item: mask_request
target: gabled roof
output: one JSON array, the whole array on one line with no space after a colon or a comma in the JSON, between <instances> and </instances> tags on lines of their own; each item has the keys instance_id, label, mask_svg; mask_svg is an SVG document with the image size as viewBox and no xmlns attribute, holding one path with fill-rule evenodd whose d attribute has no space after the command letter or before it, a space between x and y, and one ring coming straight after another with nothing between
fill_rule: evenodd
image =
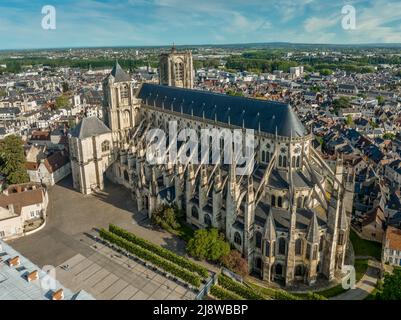
<instances>
[{"instance_id":1,"label":"gabled roof","mask_svg":"<svg viewBox=\"0 0 401 320\"><path fill-rule=\"evenodd\" d=\"M259 130L259 125L261 131L266 133L275 134L277 129L277 135L289 137L292 135L298 137L306 135L307 131L289 104L272 101L261 100L232 96L205 91L180 88L144 83L139 91L138 96L145 104L159 108L163 108L177 112L195 116L200 118L204 117L212 121L216 119L220 122L242 127L249 129Z\"/></svg>"},{"instance_id":2,"label":"gabled roof","mask_svg":"<svg viewBox=\"0 0 401 320\"><path fill-rule=\"evenodd\" d=\"M28 183L24 184L14 185L9 186L7 190L8 194L0 194L0 207L7 209L9 209L10 204L14 206L14 214L20 215L23 207L39 204L43 202L43 189L40 184L32 183Z\"/></svg>"},{"instance_id":3,"label":"gabled roof","mask_svg":"<svg viewBox=\"0 0 401 320\"><path fill-rule=\"evenodd\" d=\"M111 132L111 130L100 120L96 117L95 116L91 117L83 118L79 124L71 131L71 136L74 137L81 139L84 139L89 137L107 133Z\"/></svg>"},{"instance_id":4,"label":"gabled roof","mask_svg":"<svg viewBox=\"0 0 401 320\"><path fill-rule=\"evenodd\" d=\"M116 64L113 68L110 74L110 75L114 77L114 81L117 82L124 82L131 81L131 77L122 69L118 62L116 62Z\"/></svg>"}]
</instances>

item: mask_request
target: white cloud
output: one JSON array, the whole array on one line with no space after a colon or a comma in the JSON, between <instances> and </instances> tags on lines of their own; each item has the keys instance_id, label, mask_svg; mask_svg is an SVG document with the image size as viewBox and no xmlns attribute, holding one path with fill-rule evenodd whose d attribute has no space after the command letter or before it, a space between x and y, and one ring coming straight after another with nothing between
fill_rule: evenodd
<instances>
[{"instance_id":1,"label":"white cloud","mask_svg":"<svg viewBox=\"0 0 401 320\"><path fill-rule=\"evenodd\" d=\"M340 23L340 18L339 16L335 16L330 18L326 18L312 17L307 19L304 23L304 29L308 32L317 32L322 31L325 29L332 27L338 23Z\"/></svg>"}]
</instances>

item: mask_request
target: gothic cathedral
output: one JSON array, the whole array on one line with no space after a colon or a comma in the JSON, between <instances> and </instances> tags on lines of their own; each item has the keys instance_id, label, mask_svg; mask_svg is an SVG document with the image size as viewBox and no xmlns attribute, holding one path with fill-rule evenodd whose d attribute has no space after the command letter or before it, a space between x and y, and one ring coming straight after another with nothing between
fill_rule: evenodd
<instances>
[{"instance_id":1,"label":"gothic cathedral","mask_svg":"<svg viewBox=\"0 0 401 320\"><path fill-rule=\"evenodd\" d=\"M160 85L145 83L135 92L129 75L117 64L103 83L105 124L96 118L83 119L71 135L70 145L74 187L81 192L86 194L103 188L103 175L129 189L136 202L137 210L145 213L150 217L153 211L162 204L176 204L186 212L187 222L197 228L215 227L221 230L234 247L240 251L249 262L250 270L266 282L276 281L290 287L298 282L313 284L320 276L330 280L340 274L344 263L348 240L353 193L353 177L346 172L341 161L327 163L312 146L313 136L303 125L291 107L284 103L235 97L193 89L193 77L192 56L190 52L180 53L174 48L171 52L160 57ZM237 176L235 165L185 164L168 163L161 165L150 165L146 159L146 135L152 127L168 131L169 121L177 121L178 130L189 127L199 131L203 128L218 129L253 129L255 133L254 168L249 176Z\"/></svg>"}]
</instances>

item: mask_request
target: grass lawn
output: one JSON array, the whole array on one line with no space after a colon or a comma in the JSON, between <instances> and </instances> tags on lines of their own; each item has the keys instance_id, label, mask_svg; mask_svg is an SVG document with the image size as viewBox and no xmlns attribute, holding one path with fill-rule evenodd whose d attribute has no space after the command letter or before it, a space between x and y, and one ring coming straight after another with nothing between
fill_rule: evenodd
<instances>
[{"instance_id":1,"label":"grass lawn","mask_svg":"<svg viewBox=\"0 0 401 320\"><path fill-rule=\"evenodd\" d=\"M366 272L368 265L368 260L364 259L358 259L356 260L354 265L356 274L356 281L359 282L362 278L363 276Z\"/></svg>"},{"instance_id":2,"label":"grass lawn","mask_svg":"<svg viewBox=\"0 0 401 320\"><path fill-rule=\"evenodd\" d=\"M380 292L379 291L379 290L375 288L364 300L376 300L376 293Z\"/></svg>"},{"instance_id":3,"label":"grass lawn","mask_svg":"<svg viewBox=\"0 0 401 320\"><path fill-rule=\"evenodd\" d=\"M331 288L321 291L316 292L316 293L325 297L328 298L334 297L347 291L346 289L343 289L342 284L339 284Z\"/></svg>"},{"instance_id":4,"label":"grass lawn","mask_svg":"<svg viewBox=\"0 0 401 320\"><path fill-rule=\"evenodd\" d=\"M260 286L253 283L247 282L247 284L251 287L257 292L265 296L266 298L271 299L275 297L275 294L276 290L269 288Z\"/></svg>"},{"instance_id":5,"label":"grass lawn","mask_svg":"<svg viewBox=\"0 0 401 320\"><path fill-rule=\"evenodd\" d=\"M382 248L381 244L373 241L370 241L362 239L351 229L350 232L350 239L354 248L355 256L370 256L375 258L380 261L381 257L381 252Z\"/></svg>"},{"instance_id":6,"label":"grass lawn","mask_svg":"<svg viewBox=\"0 0 401 320\"><path fill-rule=\"evenodd\" d=\"M181 238L185 241L187 242L193 237L194 233L194 231L184 220L180 219L178 220L180 226L178 229L166 228L164 229L167 231Z\"/></svg>"}]
</instances>

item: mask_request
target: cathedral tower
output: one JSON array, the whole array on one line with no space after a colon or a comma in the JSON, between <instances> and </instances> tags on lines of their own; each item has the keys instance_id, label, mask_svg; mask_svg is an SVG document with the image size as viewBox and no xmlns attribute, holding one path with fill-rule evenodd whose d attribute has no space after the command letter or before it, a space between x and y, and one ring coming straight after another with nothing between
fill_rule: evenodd
<instances>
[{"instance_id":1,"label":"cathedral tower","mask_svg":"<svg viewBox=\"0 0 401 320\"><path fill-rule=\"evenodd\" d=\"M104 104L104 111L105 123L112 131L114 143L120 147L125 147L129 142L129 137L130 129L132 128L138 123L140 100L135 97L132 80L128 74L120 66L117 61L116 64L109 75L103 82Z\"/></svg>"},{"instance_id":2,"label":"cathedral tower","mask_svg":"<svg viewBox=\"0 0 401 320\"><path fill-rule=\"evenodd\" d=\"M192 53L189 51L182 52L178 52L174 45L170 53L165 53L160 56L159 82L162 85L172 86L192 89L193 87L194 76L193 63Z\"/></svg>"}]
</instances>

